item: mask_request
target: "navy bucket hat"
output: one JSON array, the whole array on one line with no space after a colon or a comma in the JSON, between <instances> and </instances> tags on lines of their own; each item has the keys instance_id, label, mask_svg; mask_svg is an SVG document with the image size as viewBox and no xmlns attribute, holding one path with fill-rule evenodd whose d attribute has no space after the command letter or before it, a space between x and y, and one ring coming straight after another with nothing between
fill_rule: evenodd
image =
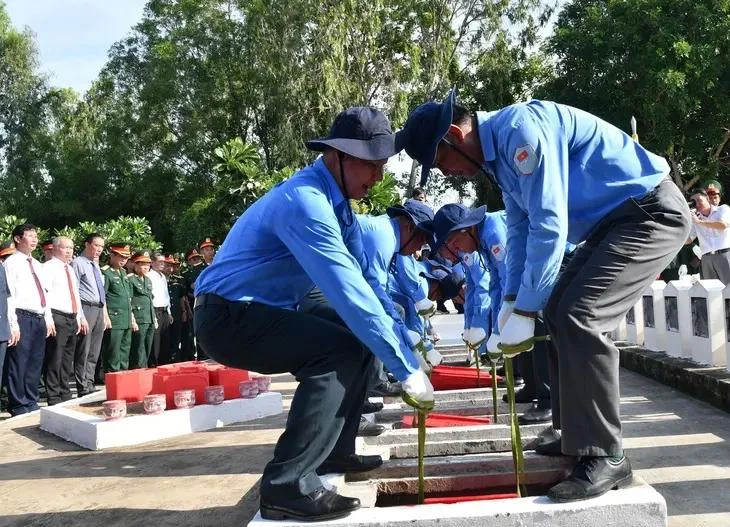
<instances>
[{"instance_id":1,"label":"navy bucket hat","mask_svg":"<svg viewBox=\"0 0 730 527\"><path fill-rule=\"evenodd\" d=\"M429 237L429 246L433 241L433 227L432 223L434 218L434 213L432 208L428 205L418 200L413 199L409 199L402 205L396 205L386 208L386 214L391 218L401 216L405 216L411 219L417 228L426 233Z\"/></svg>"},{"instance_id":2,"label":"navy bucket hat","mask_svg":"<svg viewBox=\"0 0 730 527\"><path fill-rule=\"evenodd\" d=\"M370 107L351 107L338 114L333 123L328 137L311 140L305 143L308 149L321 152L331 148L360 159L370 161L388 159L401 150L396 148L395 135L392 131L390 123L386 116L378 110Z\"/></svg>"},{"instance_id":3,"label":"navy bucket hat","mask_svg":"<svg viewBox=\"0 0 730 527\"><path fill-rule=\"evenodd\" d=\"M405 149L406 153L412 158L418 161L422 166L420 186L424 186L435 161L438 145L446 135L452 122L453 116L453 107L456 101L456 88L452 88L443 103L431 102L422 104L412 111L402 129L397 134L398 150Z\"/></svg>"},{"instance_id":4,"label":"navy bucket hat","mask_svg":"<svg viewBox=\"0 0 730 527\"><path fill-rule=\"evenodd\" d=\"M484 220L485 214L487 209L485 205L475 209L472 209L460 204L447 204L440 208L435 215L432 223L434 236L434 243L431 248L435 254L446 241L451 233L477 224Z\"/></svg>"}]
</instances>

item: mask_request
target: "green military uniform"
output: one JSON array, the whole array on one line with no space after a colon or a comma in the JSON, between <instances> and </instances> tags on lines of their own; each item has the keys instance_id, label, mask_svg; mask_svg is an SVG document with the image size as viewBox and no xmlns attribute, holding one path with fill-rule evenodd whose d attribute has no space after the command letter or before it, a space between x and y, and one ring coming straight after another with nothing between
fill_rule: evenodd
<instances>
[{"instance_id":1,"label":"green military uniform","mask_svg":"<svg viewBox=\"0 0 730 527\"><path fill-rule=\"evenodd\" d=\"M183 310L182 305L182 300L186 293L183 277L175 274L168 276L168 290L170 298L170 305L173 321L170 332L170 348L168 357L174 362L180 360L180 348L182 333L183 321L182 314Z\"/></svg>"},{"instance_id":2,"label":"green military uniform","mask_svg":"<svg viewBox=\"0 0 730 527\"><path fill-rule=\"evenodd\" d=\"M110 267L105 267L102 272L106 294L106 306L112 326L105 334L102 349L102 357L104 372L114 372L128 369L129 364L131 337L131 302L132 290L124 269L116 270Z\"/></svg>"},{"instance_id":3,"label":"green military uniform","mask_svg":"<svg viewBox=\"0 0 730 527\"><path fill-rule=\"evenodd\" d=\"M128 277L132 291L131 306L139 331L132 333L132 347L130 355L130 368L146 368L152 348L156 322L156 316L153 305L152 282L149 277L135 274ZM135 263L150 263L149 252L135 254Z\"/></svg>"}]
</instances>

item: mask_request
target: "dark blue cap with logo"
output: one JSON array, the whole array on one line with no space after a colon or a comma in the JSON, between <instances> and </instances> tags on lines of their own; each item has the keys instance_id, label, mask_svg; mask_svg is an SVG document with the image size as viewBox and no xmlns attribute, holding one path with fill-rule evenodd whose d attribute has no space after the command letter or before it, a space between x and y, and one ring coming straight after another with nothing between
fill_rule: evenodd
<instances>
[{"instance_id":1,"label":"dark blue cap with logo","mask_svg":"<svg viewBox=\"0 0 730 527\"><path fill-rule=\"evenodd\" d=\"M422 166L420 186L424 186L435 161L438 145L446 135L453 120L453 107L456 101L456 88L452 88L444 101L440 103L434 102L424 103L412 111L402 129L397 134L398 150L404 149L411 158L417 160Z\"/></svg>"},{"instance_id":2,"label":"dark blue cap with logo","mask_svg":"<svg viewBox=\"0 0 730 527\"><path fill-rule=\"evenodd\" d=\"M485 205L475 209L472 209L460 204L447 204L440 208L435 215L432 223L434 236L434 243L431 247L435 254L447 240L451 233L477 224L484 220L487 207Z\"/></svg>"},{"instance_id":3,"label":"dark blue cap with logo","mask_svg":"<svg viewBox=\"0 0 730 527\"><path fill-rule=\"evenodd\" d=\"M308 149L321 152L331 148L360 159L372 161L386 159L396 154L401 148L396 149L395 135L392 131L390 123L386 116L378 110L370 107L351 107L338 114L333 123L328 137L311 140L305 143Z\"/></svg>"},{"instance_id":4,"label":"dark blue cap with logo","mask_svg":"<svg viewBox=\"0 0 730 527\"><path fill-rule=\"evenodd\" d=\"M386 213L389 217L393 218L397 216L404 216L410 218L418 229L426 233L429 237L428 242L430 246L433 242L433 228L432 223L434 216L434 212L430 206L418 200L413 199L409 199L402 205L395 205L387 208Z\"/></svg>"}]
</instances>

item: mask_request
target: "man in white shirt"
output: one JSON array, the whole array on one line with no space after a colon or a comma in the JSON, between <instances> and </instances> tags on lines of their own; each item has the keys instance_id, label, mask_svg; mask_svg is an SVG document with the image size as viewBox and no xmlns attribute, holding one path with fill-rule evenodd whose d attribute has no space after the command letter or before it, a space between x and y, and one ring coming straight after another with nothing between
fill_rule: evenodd
<instances>
[{"instance_id":1,"label":"man in white shirt","mask_svg":"<svg viewBox=\"0 0 730 527\"><path fill-rule=\"evenodd\" d=\"M47 300L51 310L56 333L47 340L44 366L48 405L54 405L72 398L70 382L74 375L74 357L78 333L88 333L88 325L83 313L76 274L70 265L73 255L73 241L66 237L54 237L53 242L53 257L42 265L47 279L48 291Z\"/></svg>"},{"instance_id":2,"label":"man in white shirt","mask_svg":"<svg viewBox=\"0 0 730 527\"><path fill-rule=\"evenodd\" d=\"M693 211L693 223L687 243L691 243L696 237L699 241L699 246L702 254L701 261L701 274L703 279L718 279L726 285L730 282L730 209L727 205L712 206L707 193L704 189L698 189L692 193L691 198L694 202L696 207Z\"/></svg>"},{"instance_id":3,"label":"man in white shirt","mask_svg":"<svg viewBox=\"0 0 730 527\"><path fill-rule=\"evenodd\" d=\"M11 295L14 299L20 337L16 345L8 348L6 359L6 365L9 406L9 412L14 416L37 410L39 394L38 387L44 358L46 338L56 334L50 306L47 298L48 292L47 281L43 267L31 254L38 244L38 240L36 227L27 223L16 227L11 234L16 246L16 252L7 258L4 263Z\"/></svg>"},{"instance_id":4,"label":"man in white shirt","mask_svg":"<svg viewBox=\"0 0 730 527\"><path fill-rule=\"evenodd\" d=\"M167 278L163 271L165 267L165 256L156 251L152 256L151 270L147 275L152 282L153 304L154 309L157 320L157 327L154 334L152 353L149 358L149 367L155 367L169 362L170 334L170 327L173 322L171 311L171 305L169 292Z\"/></svg>"}]
</instances>

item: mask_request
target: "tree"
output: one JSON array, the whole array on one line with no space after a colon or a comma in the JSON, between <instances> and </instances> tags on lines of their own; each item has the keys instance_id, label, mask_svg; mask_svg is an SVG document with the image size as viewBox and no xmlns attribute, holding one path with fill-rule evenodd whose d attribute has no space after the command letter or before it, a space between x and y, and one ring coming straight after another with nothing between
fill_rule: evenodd
<instances>
[{"instance_id":1,"label":"tree","mask_svg":"<svg viewBox=\"0 0 730 527\"><path fill-rule=\"evenodd\" d=\"M672 168L675 181L681 186L688 187L698 180L718 173L727 185L730 172L730 109L725 101L730 89L730 67L727 61L730 44L730 3L707 0L692 1L684 0L574 0L565 6L558 19L554 34L549 41L547 49L555 58L556 77L540 91L540 95L587 110L626 130L631 116L636 115L642 142L651 150L666 156Z\"/></svg>"}]
</instances>

